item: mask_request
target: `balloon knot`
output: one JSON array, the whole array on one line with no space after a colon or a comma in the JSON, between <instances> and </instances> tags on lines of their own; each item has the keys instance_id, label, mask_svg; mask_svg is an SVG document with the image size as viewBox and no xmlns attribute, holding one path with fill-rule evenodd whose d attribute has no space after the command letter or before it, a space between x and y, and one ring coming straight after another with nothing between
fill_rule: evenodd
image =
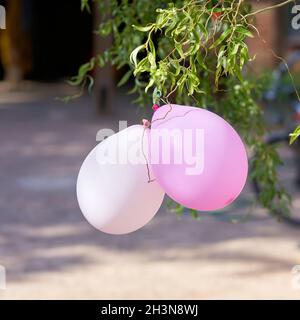
<instances>
[{"instance_id":1,"label":"balloon knot","mask_svg":"<svg viewBox=\"0 0 300 320\"><path fill-rule=\"evenodd\" d=\"M145 128L149 128L151 124L149 120L145 119L144 120L143 118L142 123Z\"/></svg>"},{"instance_id":2,"label":"balloon knot","mask_svg":"<svg viewBox=\"0 0 300 320\"><path fill-rule=\"evenodd\" d=\"M158 110L160 107L159 105L155 104L152 106L152 109L154 112Z\"/></svg>"}]
</instances>

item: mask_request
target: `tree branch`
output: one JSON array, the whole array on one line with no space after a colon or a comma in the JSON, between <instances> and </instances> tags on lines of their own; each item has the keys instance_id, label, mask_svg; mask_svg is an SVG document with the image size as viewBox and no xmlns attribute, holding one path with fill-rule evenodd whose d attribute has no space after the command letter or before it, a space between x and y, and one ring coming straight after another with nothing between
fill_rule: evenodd
<instances>
[{"instance_id":1,"label":"tree branch","mask_svg":"<svg viewBox=\"0 0 300 320\"><path fill-rule=\"evenodd\" d=\"M245 19L246 18L250 16L258 14L268 10L270 10L281 7L293 2L295 3L295 0L289 0L285 1L281 3L279 3L275 5L263 8L254 12L248 13L250 14L245 15Z\"/></svg>"}]
</instances>

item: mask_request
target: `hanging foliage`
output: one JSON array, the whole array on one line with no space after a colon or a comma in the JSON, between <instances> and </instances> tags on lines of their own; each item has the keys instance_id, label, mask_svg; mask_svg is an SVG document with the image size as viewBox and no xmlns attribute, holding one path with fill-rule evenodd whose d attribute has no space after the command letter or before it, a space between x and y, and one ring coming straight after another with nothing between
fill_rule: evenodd
<instances>
[{"instance_id":1,"label":"hanging foliage","mask_svg":"<svg viewBox=\"0 0 300 320\"><path fill-rule=\"evenodd\" d=\"M254 22L255 12L251 12L251 7L247 1L239 0L231 0L213 1L205 0L173 1L169 3L159 0L118 0L104 1L96 0L95 9L101 13L101 22L96 32L101 37L112 36L113 41L111 47L100 53L80 68L77 76L72 79L71 84L79 85L91 80L89 73L94 67L103 67L107 62L119 69L126 66L128 70L118 84L123 86L133 75L135 84L130 92L138 96L135 102L140 105L148 107L153 103L162 101L208 108L222 116L234 126L244 139L253 157L251 161L251 177L257 179L262 187L260 201L263 206L272 210L280 208L282 212L288 212L289 197L278 181L277 168L281 161L275 148L264 143L266 128L261 107L257 103L267 84L266 76L252 77L245 67L254 58L249 55L247 39L258 33ZM82 0L82 9L91 10L90 1ZM299 133L299 127L292 137L293 141ZM278 6L291 2L286 1L275 6Z\"/></svg>"}]
</instances>

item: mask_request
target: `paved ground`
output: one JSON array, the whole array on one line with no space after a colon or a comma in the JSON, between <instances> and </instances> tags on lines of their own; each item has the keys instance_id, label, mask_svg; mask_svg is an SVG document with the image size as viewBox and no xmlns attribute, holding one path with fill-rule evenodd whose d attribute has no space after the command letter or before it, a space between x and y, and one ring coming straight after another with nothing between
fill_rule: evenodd
<instances>
[{"instance_id":1,"label":"paved ground","mask_svg":"<svg viewBox=\"0 0 300 320\"><path fill-rule=\"evenodd\" d=\"M121 96L117 98L117 107L114 114L96 117L90 97L86 97L66 106L52 98L61 93L61 87L49 86L45 94L43 86L36 86L25 92L0 94L0 263L7 269L7 290L0 290L0 299L20 298L24 299L69 298L91 299L112 298L197 298L201 299L234 298L300 298L300 290L293 290L292 281L297 282L291 273L293 266L300 263L300 231L278 223L256 209L245 223L229 223L226 215L247 216L252 195L248 188L236 203L222 214L211 217L205 215L200 222L185 216L179 220L172 214L163 209L147 227L133 234L125 236L108 236L96 231L85 222L78 208L75 195L75 184L77 172L86 154L95 144L95 134L99 128L117 126L116 119L138 118L133 107L129 106L127 97Z\"/></svg>"}]
</instances>

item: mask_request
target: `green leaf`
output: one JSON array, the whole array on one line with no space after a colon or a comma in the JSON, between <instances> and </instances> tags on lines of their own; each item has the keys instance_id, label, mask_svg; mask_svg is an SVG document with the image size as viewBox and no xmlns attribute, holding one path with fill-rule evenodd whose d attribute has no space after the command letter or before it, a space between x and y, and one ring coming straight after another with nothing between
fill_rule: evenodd
<instances>
[{"instance_id":1,"label":"green leaf","mask_svg":"<svg viewBox=\"0 0 300 320\"><path fill-rule=\"evenodd\" d=\"M95 68L96 59L94 58L93 57L90 61L84 64L80 67L78 71L78 75L74 77L73 76L69 82L72 85L77 86L83 83L89 71L93 70L94 66Z\"/></svg>"},{"instance_id":2,"label":"green leaf","mask_svg":"<svg viewBox=\"0 0 300 320\"><path fill-rule=\"evenodd\" d=\"M243 78L241 70L239 66L237 65L235 65L234 71L236 75L239 80L239 81L243 82Z\"/></svg>"},{"instance_id":3,"label":"green leaf","mask_svg":"<svg viewBox=\"0 0 300 320\"><path fill-rule=\"evenodd\" d=\"M154 79L150 79L149 83L148 84L145 89L146 94L147 92L149 89L149 88L153 86L155 82L154 83Z\"/></svg>"},{"instance_id":4,"label":"green leaf","mask_svg":"<svg viewBox=\"0 0 300 320\"><path fill-rule=\"evenodd\" d=\"M144 58L138 63L138 64L134 70L134 76L136 76L141 73L149 71L150 67L149 60L148 61L148 56Z\"/></svg>"},{"instance_id":5,"label":"green leaf","mask_svg":"<svg viewBox=\"0 0 300 320\"><path fill-rule=\"evenodd\" d=\"M100 24L97 31L96 30L96 34L101 35L99 36L105 37L109 35L112 31L112 20L110 20L108 21Z\"/></svg>"},{"instance_id":6,"label":"green leaf","mask_svg":"<svg viewBox=\"0 0 300 320\"><path fill-rule=\"evenodd\" d=\"M222 58L225 54L226 50L226 46L221 46L221 47L218 53L218 62L219 64Z\"/></svg>"},{"instance_id":7,"label":"green leaf","mask_svg":"<svg viewBox=\"0 0 300 320\"><path fill-rule=\"evenodd\" d=\"M147 56L149 62L152 68L156 68L156 62L154 54L151 52L149 52Z\"/></svg>"},{"instance_id":8,"label":"green leaf","mask_svg":"<svg viewBox=\"0 0 300 320\"><path fill-rule=\"evenodd\" d=\"M197 31L197 27L199 27L201 31L204 36L206 41L208 41L208 33L206 29L202 23L200 22L199 22L196 28Z\"/></svg>"},{"instance_id":9,"label":"green leaf","mask_svg":"<svg viewBox=\"0 0 300 320\"><path fill-rule=\"evenodd\" d=\"M154 44L152 40L150 39L149 38L148 43L149 51L147 55L149 62L152 68L156 68L156 52Z\"/></svg>"},{"instance_id":10,"label":"green leaf","mask_svg":"<svg viewBox=\"0 0 300 320\"><path fill-rule=\"evenodd\" d=\"M87 10L88 13L91 13L90 4L89 5L89 0L81 0L81 9L82 11Z\"/></svg>"},{"instance_id":11,"label":"green leaf","mask_svg":"<svg viewBox=\"0 0 300 320\"><path fill-rule=\"evenodd\" d=\"M119 82L118 82L117 86L120 87L124 85L129 79L132 74L132 70L128 70L123 76Z\"/></svg>"},{"instance_id":12,"label":"green leaf","mask_svg":"<svg viewBox=\"0 0 300 320\"><path fill-rule=\"evenodd\" d=\"M237 54L240 47L240 44L238 43L237 42L234 46L232 51L231 52L232 55L236 55Z\"/></svg>"},{"instance_id":13,"label":"green leaf","mask_svg":"<svg viewBox=\"0 0 300 320\"><path fill-rule=\"evenodd\" d=\"M235 31L237 31L239 33L244 35L244 36L253 38L253 34L247 29L243 26L242 25L238 25L235 29Z\"/></svg>"},{"instance_id":14,"label":"green leaf","mask_svg":"<svg viewBox=\"0 0 300 320\"><path fill-rule=\"evenodd\" d=\"M196 220L201 220L199 214L199 212L198 211L194 209L191 209L189 210L192 217Z\"/></svg>"},{"instance_id":15,"label":"green leaf","mask_svg":"<svg viewBox=\"0 0 300 320\"><path fill-rule=\"evenodd\" d=\"M202 52L198 51L196 55L196 60L201 67L205 70L208 70L207 66L204 60L204 57Z\"/></svg>"},{"instance_id":16,"label":"green leaf","mask_svg":"<svg viewBox=\"0 0 300 320\"><path fill-rule=\"evenodd\" d=\"M132 51L130 55L130 61L136 68L137 64L137 55L141 50L145 48L145 44L143 44L139 46Z\"/></svg>"},{"instance_id":17,"label":"green leaf","mask_svg":"<svg viewBox=\"0 0 300 320\"><path fill-rule=\"evenodd\" d=\"M230 29L228 29L222 33L220 37L217 39L209 49L211 49L215 48L219 45L232 33L232 29L228 28Z\"/></svg>"},{"instance_id":18,"label":"green leaf","mask_svg":"<svg viewBox=\"0 0 300 320\"><path fill-rule=\"evenodd\" d=\"M151 37L148 42L149 48L149 49L152 53L154 56L155 57L156 56L156 52L154 44L152 40L151 41Z\"/></svg>"},{"instance_id":19,"label":"green leaf","mask_svg":"<svg viewBox=\"0 0 300 320\"><path fill-rule=\"evenodd\" d=\"M165 31L165 35L169 37L170 35L171 37L171 31L174 30L175 27L178 22L178 20L177 19L173 19L172 21L171 19L171 22L168 26Z\"/></svg>"},{"instance_id":20,"label":"green leaf","mask_svg":"<svg viewBox=\"0 0 300 320\"><path fill-rule=\"evenodd\" d=\"M296 140L299 136L300 138L300 124L291 135L290 133L290 144L293 144Z\"/></svg>"},{"instance_id":21,"label":"green leaf","mask_svg":"<svg viewBox=\"0 0 300 320\"><path fill-rule=\"evenodd\" d=\"M144 26L140 26L132 25L134 29L142 32L147 32L151 30L153 28L154 24L150 24L152 25Z\"/></svg>"},{"instance_id":22,"label":"green leaf","mask_svg":"<svg viewBox=\"0 0 300 320\"><path fill-rule=\"evenodd\" d=\"M183 49L181 44L177 44L176 42L175 47L180 56L180 58L184 59L182 58L184 58L184 54Z\"/></svg>"}]
</instances>

